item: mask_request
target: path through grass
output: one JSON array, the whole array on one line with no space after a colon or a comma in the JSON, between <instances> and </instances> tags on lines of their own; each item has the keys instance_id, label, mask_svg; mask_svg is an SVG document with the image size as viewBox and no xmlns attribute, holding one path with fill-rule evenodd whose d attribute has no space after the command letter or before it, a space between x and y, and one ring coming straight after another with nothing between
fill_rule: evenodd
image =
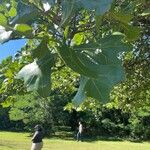
<instances>
[{"instance_id":1,"label":"path through grass","mask_svg":"<svg viewBox=\"0 0 150 150\"><path fill-rule=\"evenodd\" d=\"M42 150L150 150L150 143L146 142L140 143L136 143L125 141L101 141L77 142L72 139L73 140L65 140L57 138L52 138L48 139L44 139L44 146ZM31 142L31 138L28 133L24 133L6 132L0 132L0 150L30 150Z\"/></svg>"}]
</instances>

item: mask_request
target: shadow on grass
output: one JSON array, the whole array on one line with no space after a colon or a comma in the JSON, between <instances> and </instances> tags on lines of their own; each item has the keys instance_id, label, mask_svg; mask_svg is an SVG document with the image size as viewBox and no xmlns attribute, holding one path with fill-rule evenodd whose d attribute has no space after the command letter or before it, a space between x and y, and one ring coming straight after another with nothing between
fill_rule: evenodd
<instances>
[{"instance_id":1,"label":"shadow on grass","mask_svg":"<svg viewBox=\"0 0 150 150\"><path fill-rule=\"evenodd\" d=\"M76 141L76 134L78 133L72 132L70 128L61 128L59 127L53 136L52 136L47 139L59 139L72 141ZM105 137L101 136L103 137L95 137L87 136L83 134L82 142L89 142L104 141L123 141L123 139L115 137L107 137L109 136Z\"/></svg>"},{"instance_id":2,"label":"shadow on grass","mask_svg":"<svg viewBox=\"0 0 150 150\"><path fill-rule=\"evenodd\" d=\"M109 142L110 140L110 142L114 141L115 143L115 141L120 142L124 141L124 139L113 137L91 137L87 136L89 137L83 135L82 142L90 142L88 143L99 141L105 141ZM60 135L60 133L61 132L57 132L56 134L49 138L56 139L58 139L72 141L76 141L76 134L70 133L65 134L67 133L64 134L62 131Z\"/></svg>"},{"instance_id":3,"label":"shadow on grass","mask_svg":"<svg viewBox=\"0 0 150 150\"><path fill-rule=\"evenodd\" d=\"M115 142L119 142L128 141L134 143L142 143L145 142L139 139L127 138L118 137L102 136L92 137L94 136L88 136L84 134L83 133L83 137L82 142L90 142L88 143L93 142L100 141ZM65 127L61 126L60 128L60 126L56 128L56 130L55 134L53 134L52 136L48 137L45 138L49 139L59 139L69 141L76 141L76 134L77 134L76 132L72 132L70 128L71 127ZM26 136L31 138L33 135L33 133L28 133L30 134ZM16 133L25 133L23 132L19 132L19 131ZM2 131L0 132L4 132L6 131ZM2 145L0 144L0 146L4 146ZM17 132L15 131L14 131L15 133ZM12 130L11 132L13 132Z\"/></svg>"},{"instance_id":4,"label":"shadow on grass","mask_svg":"<svg viewBox=\"0 0 150 150\"><path fill-rule=\"evenodd\" d=\"M112 142L115 141L113 142L117 141L118 142L125 141L123 139L116 137L107 137L101 136L103 137L90 137L92 138L88 137L85 137L84 141L89 142L101 141L105 141L110 142L108 141Z\"/></svg>"},{"instance_id":5,"label":"shadow on grass","mask_svg":"<svg viewBox=\"0 0 150 150\"><path fill-rule=\"evenodd\" d=\"M82 142L93 142L100 141L115 142L119 142L128 141L136 143L143 143L143 141L138 139L133 139L118 137L102 136L92 137L94 136L90 137L92 136L87 136L83 134ZM58 139L72 141L76 141L76 133L71 131L71 129L69 128L63 127L59 127L53 136L47 139Z\"/></svg>"},{"instance_id":6,"label":"shadow on grass","mask_svg":"<svg viewBox=\"0 0 150 150\"><path fill-rule=\"evenodd\" d=\"M126 138L112 137L104 136L98 137L94 137L84 136L83 134L82 142L88 142L90 143L98 141L102 141L113 142L121 142L128 141L134 143L143 143L143 141L138 139L130 139ZM76 141L76 134L74 134L71 132L65 133L67 132L57 132L56 134L51 137L51 138L56 139L66 140L71 141Z\"/></svg>"},{"instance_id":7,"label":"shadow on grass","mask_svg":"<svg viewBox=\"0 0 150 150\"><path fill-rule=\"evenodd\" d=\"M72 132L70 127L66 127L65 125L65 127L61 126L62 127L58 126L56 129L56 130L55 134L51 137L49 138L58 139L73 141L76 141L76 134L77 134L76 132ZM114 137L94 137L88 136L83 134L83 136L82 141L85 142L89 142L104 141L124 141L120 138Z\"/></svg>"},{"instance_id":8,"label":"shadow on grass","mask_svg":"<svg viewBox=\"0 0 150 150\"><path fill-rule=\"evenodd\" d=\"M129 139L127 140L133 143L143 143L143 141L139 139Z\"/></svg>"}]
</instances>

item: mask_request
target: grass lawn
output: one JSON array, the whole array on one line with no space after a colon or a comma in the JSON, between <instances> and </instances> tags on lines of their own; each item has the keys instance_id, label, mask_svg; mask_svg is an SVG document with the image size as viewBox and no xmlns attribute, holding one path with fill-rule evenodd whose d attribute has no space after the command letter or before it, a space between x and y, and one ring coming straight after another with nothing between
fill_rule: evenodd
<instances>
[{"instance_id":1,"label":"grass lawn","mask_svg":"<svg viewBox=\"0 0 150 150\"><path fill-rule=\"evenodd\" d=\"M72 139L68 140L65 140L57 138L51 138L49 139L44 139L44 146L42 150L150 150L150 143L146 142L140 143L136 143L125 141L97 141L81 142L77 142ZM0 130L0 150L30 150L31 144L31 138L28 133L24 133L8 132L1 132Z\"/></svg>"}]
</instances>

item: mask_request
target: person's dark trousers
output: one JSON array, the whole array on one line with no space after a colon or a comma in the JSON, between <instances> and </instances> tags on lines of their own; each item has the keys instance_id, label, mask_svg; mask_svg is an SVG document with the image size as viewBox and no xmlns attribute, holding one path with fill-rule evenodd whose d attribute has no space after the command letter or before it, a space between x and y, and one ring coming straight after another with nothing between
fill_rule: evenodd
<instances>
[{"instance_id":1,"label":"person's dark trousers","mask_svg":"<svg viewBox=\"0 0 150 150\"><path fill-rule=\"evenodd\" d=\"M82 133L78 132L77 135L77 141L82 141Z\"/></svg>"}]
</instances>

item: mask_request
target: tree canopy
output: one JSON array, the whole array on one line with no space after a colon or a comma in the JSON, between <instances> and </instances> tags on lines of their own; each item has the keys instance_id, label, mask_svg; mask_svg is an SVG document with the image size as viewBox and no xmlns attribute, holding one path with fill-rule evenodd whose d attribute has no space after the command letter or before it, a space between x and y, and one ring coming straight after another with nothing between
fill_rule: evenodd
<instances>
[{"instance_id":1,"label":"tree canopy","mask_svg":"<svg viewBox=\"0 0 150 150\"><path fill-rule=\"evenodd\" d=\"M109 99L109 94L114 85L123 80L125 76L121 58L123 53L133 49L135 42L139 37L143 27L141 24L136 24L136 18L147 18L149 14L148 9L148 0L126 0L128 1L120 0L73 0L67 1L69 0L0 0L0 42L3 43L11 40L24 38L30 40L27 44L28 50L25 54L30 55L29 61L24 61L25 66L20 63L18 69L21 69L17 75L17 70L13 78L14 80L19 79L23 79L28 91L36 90L42 97L46 97L50 95L51 82L51 75L56 68L66 65L79 74L80 74L80 85L76 94L73 100L76 105L78 105L87 97L91 97L99 100L105 102ZM4 73L5 79L13 72ZM6 71L1 70L2 74Z\"/></svg>"}]
</instances>

